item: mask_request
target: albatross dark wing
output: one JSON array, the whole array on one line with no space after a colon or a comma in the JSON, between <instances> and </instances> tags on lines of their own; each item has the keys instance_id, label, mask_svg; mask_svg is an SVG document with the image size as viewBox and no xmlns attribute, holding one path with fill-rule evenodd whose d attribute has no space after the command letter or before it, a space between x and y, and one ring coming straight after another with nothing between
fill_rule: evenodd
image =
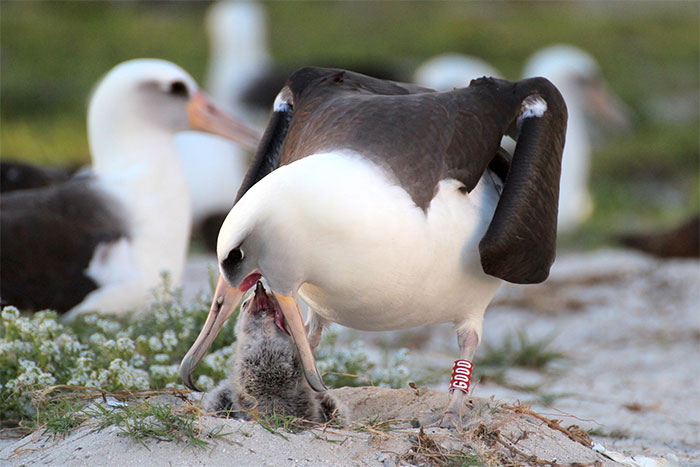
<instances>
[{"instance_id":1,"label":"albatross dark wing","mask_svg":"<svg viewBox=\"0 0 700 467\"><path fill-rule=\"evenodd\" d=\"M332 94L339 90L372 95L403 95L412 93L433 92L433 90L410 84L379 79L344 70L313 67L306 67L298 70L292 74L276 99L271 117L257 150L236 197L236 202L256 183L269 173L283 164L290 163L299 157L290 157L290 151L284 147L291 124L297 109L297 103L303 96L306 89L316 87L320 83L328 85ZM313 105L306 100L303 105L301 115L296 120L305 120L305 116L311 113ZM312 99L313 103L323 102L325 95L319 100ZM323 85L318 89L324 89Z\"/></svg>"},{"instance_id":2,"label":"albatross dark wing","mask_svg":"<svg viewBox=\"0 0 700 467\"><path fill-rule=\"evenodd\" d=\"M503 194L489 228L480 245L481 263L486 273L514 283L537 283L545 279L554 260L559 179L567 116L565 104L558 90L543 77L515 82L489 78L474 80L469 87L447 92L438 92L374 79L336 70L302 69L290 78L288 86L294 99L295 114L291 121L282 151L282 163L288 163L321 151L350 150L386 169L419 207L427 211L440 180L451 178L463 182L467 192L471 192L491 164L500 162L500 140L506 133L518 140L512 164L508 169Z\"/></svg>"},{"instance_id":3,"label":"albatross dark wing","mask_svg":"<svg viewBox=\"0 0 700 467\"><path fill-rule=\"evenodd\" d=\"M517 82L511 93L521 102L517 125L516 147L500 200L490 225L479 246L482 266L486 273L514 283L537 283L546 280L555 257L559 187L562 154L565 140L567 116L566 106L561 95L554 85L544 78L535 78ZM533 110L533 106L539 106L539 111ZM543 111L542 102L547 106Z\"/></svg>"},{"instance_id":4,"label":"albatross dark wing","mask_svg":"<svg viewBox=\"0 0 700 467\"><path fill-rule=\"evenodd\" d=\"M234 204L256 183L268 174L280 166L283 146L293 114L292 108L288 105L284 105L279 108L274 110L254 156L238 191Z\"/></svg>"},{"instance_id":5,"label":"albatross dark wing","mask_svg":"<svg viewBox=\"0 0 700 467\"><path fill-rule=\"evenodd\" d=\"M112 242L128 235L126 224L117 213L114 202L93 188L91 177L80 176L62 184L31 190L25 190L4 194L0 199L0 299L3 305L14 305L21 309L39 310L49 308L62 312L66 312L82 301L87 294L96 289L98 285L85 274L97 246L105 242Z\"/></svg>"},{"instance_id":6,"label":"albatross dark wing","mask_svg":"<svg viewBox=\"0 0 700 467\"><path fill-rule=\"evenodd\" d=\"M546 278L554 258L559 179L566 124L566 108L560 93L544 77L514 82L489 78L474 80L469 87L447 92L439 92L413 85L381 80L342 70L308 67L294 73L278 96L275 111L237 198L241 198L248 188L277 167L325 151L352 151L384 168L424 211L428 210L440 180L451 178L462 182L467 192L471 192L489 166L493 164L501 175L507 173L503 194L488 230L479 246L483 270L488 274L516 283L537 283ZM499 143L505 133L518 139L511 167L504 167Z\"/></svg>"},{"instance_id":7,"label":"albatross dark wing","mask_svg":"<svg viewBox=\"0 0 700 467\"><path fill-rule=\"evenodd\" d=\"M0 192L4 193L24 189L35 189L50 185L67 181L71 175L71 171L59 169L43 168L25 162L15 161L0 161Z\"/></svg>"}]
</instances>

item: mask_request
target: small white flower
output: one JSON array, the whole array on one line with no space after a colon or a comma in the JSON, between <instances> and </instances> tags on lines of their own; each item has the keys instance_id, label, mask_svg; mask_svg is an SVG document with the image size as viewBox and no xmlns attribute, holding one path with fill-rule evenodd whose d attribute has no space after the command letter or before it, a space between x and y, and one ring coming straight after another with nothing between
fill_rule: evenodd
<instances>
[{"instance_id":1,"label":"small white flower","mask_svg":"<svg viewBox=\"0 0 700 467\"><path fill-rule=\"evenodd\" d=\"M169 329L163 333L162 341L167 350L169 350L176 346L178 342L177 337L174 331L173 331Z\"/></svg>"},{"instance_id":2,"label":"small white flower","mask_svg":"<svg viewBox=\"0 0 700 467\"><path fill-rule=\"evenodd\" d=\"M227 346L222 348L217 351L211 353L204 358L204 363L208 366L215 371L222 371L226 369L233 354L233 346Z\"/></svg>"},{"instance_id":3,"label":"small white flower","mask_svg":"<svg viewBox=\"0 0 700 467\"><path fill-rule=\"evenodd\" d=\"M37 330L37 334L41 336L47 336L58 330L60 326L55 320L56 319L45 319L40 321L36 326Z\"/></svg>"},{"instance_id":4,"label":"small white flower","mask_svg":"<svg viewBox=\"0 0 700 467\"><path fill-rule=\"evenodd\" d=\"M33 361L23 359L19 361L19 365L20 369L24 372L30 371L36 368L36 363Z\"/></svg>"},{"instance_id":5,"label":"small white flower","mask_svg":"<svg viewBox=\"0 0 700 467\"><path fill-rule=\"evenodd\" d=\"M114 373L122 371L126 369L127 367L127 363L123 360L119 358L115 358L110 364L109 367L109 371Z\"/></svg>"},{"instance_id":6,"label":"small white flower","mask_svg":"<svg viewBox=\"0 0 700 467\"><path fill-rule=\"evenodd\" d=\"M37 383L42 386L49 386L54 385L56 381L54 376L48 373L42 373L38 376L37 381Z\"/></svg>"},{"instance_id":7,"label":"small white flower","mask_svg":"<svg viewBox=\"0 0 700 467\"><path fill-rule=\"evenodd\" d=\"M57 343L53 341L44 341L40 343L39 349L40 353L46 356L50 356L48 355L59 357L61 352Z\"/></svg>"},{"instance_id":8,"label":"small white flower","mask_svg":"<svg viewBox=\"0 0 700 467\"><path fill-rule=\"evenodd\" d=\"M178 375L178 365L151 365L149 369L151 374L153 378L171 379L177 379Z\"/></svg>"},{"instance_id":9,"label":"small white flower","mask_svg":"<svg viewBox=\"0 0 700 467\"><path fill-rule=\"evenodd\" d=\"M25 386L32 383L34 380L34 378L32 378L31 373L22 373L15 380L18 386Z\"/></svg>"},{"instance_id":10,"label":"small white flower","mask_svg":"<svg viewBox=\"0 0 700 467\"><path fill-rule=\"evenodd\" d=\"M168 363L170 360L170 356L166 354L160 353L161 354L156 354L154 357L154 361L158 363Z\"/></svg>"},{"instance_id":11,"label":"small white flower","mask_svg":"<svg viewBox=\"0 0 700 467\"><path fill-rule=\"evenodd\" d=\"M33 347L31 343L22 341L13 341L15 342L9 343L10 349L7 350L13 352L18 355L27 355L33 353Z\"/></svg>"},{"instance_id":12,"label":"small white flower","mask_svg":"<svg viewBox=\"0 0 700 467\"><path fill-rule=\"evenodd\" d=\"M212 378L206 375L200 375L198 379L197 380L197 386L205 391L208 391L214 386L215 382Z\"/></svg>"},{"instance_id":13,"label":"small white flower","mask_svg":"<svg viewBox=\"0 0 700 467\"><path fill-rule=\"evenodd\" d=\"M9 322L14 322L20 315L19 311L16 307L12 306L7 306L2 309L2 311L1 316L4 321Z\"/></svg>"},{"instance_id":14,"label":"small white flower","mask_svg":"<svg viewBox=\"0 0 700 467\"><path fill-rule=\"evenodd\" d=\"M134 389L148 389L150 386L150 380L148 374L145 370L136 369L132 369L132 373L134 380Z\"/></svg>"},{"instance_id":15,"label":"small white flower","mask_svg":"<svg viewBox=\"0 0 700 467\"><path fill-rule=\"evenodd\" d=\"M110 320L104 319L98 319L96 324L98 328L99 328L106 334L114 334L119 331L120 327L119 323Z\"/></svg>"},{"instance_id":16,"label":"small white flower","mask_svg":"<svg viewBox=\"0 0 700 467\"><path fill-rule=\"evenodd\" d=\"M98 315L96 314L88 314L84 316L84 322L89 325L95 325L98 319Z\"/></svg>"},{"instance_id":17,"label":"small white flower","mask_svg":"<svg viewBox=\"0 0 700 467\"><path fill-rule=\"evenodd\" d=\"M157 352L158 351L162 349L162 345L160 339L156 336L151 336L148 341L150 349Z\"/></svg>"},{"instance_id":18,"label":"small white flower","mask_svg":"<svg viewBox=\"0 0 700 467\"><path fill-rule=\"evenodd\" d=\"M24 317L19 317L15 322L21 333L25 336L31 338L36 334L36 329L34 324L28 319Z\"/></svg>"},{"instance_id":19,"label":"small white flower","mask_svg":"<svg viewBox=\"0 0 700 467\"><path fill-rule=\"evenodd\" d=\"M119 337L116 342L116 346L119 351L125 352L130 354L135 351L135 345L133 341L128 337Z\"/></svg>"},{"instance_id":20,"label":"small white flower","mask_svg":"<svg viewBox=\"0 0 700 467\"><path fill-rule=\"evenodd\" d=\"M90 369L92 365L93 360L91 357L85 356L81 356L75 361L76 363L76 368L79 370L84 371Z\"/></svg>"},{"instance_id":21,"label":"small white flower","mask_svg":"<svg viewBox=\"0 0 700 467\"><path fill-rule=\"evenodd\" d=\"M130 364L134 367L140 367L144 365L146 361L144 356L140 354L136 354L132 356Z\"/></svg>"},{"instance_id":22,"label":"small white flower","mask_svg":"<svg viewBox=\"0 0 700 467\"><path fill-rule=\"evenodd\" d=\"M106 338L103 334L99 333L93 333L89 338L89 342L95 346L99 347L103 345L106 340Z\"/></svg>"}]
</instances>

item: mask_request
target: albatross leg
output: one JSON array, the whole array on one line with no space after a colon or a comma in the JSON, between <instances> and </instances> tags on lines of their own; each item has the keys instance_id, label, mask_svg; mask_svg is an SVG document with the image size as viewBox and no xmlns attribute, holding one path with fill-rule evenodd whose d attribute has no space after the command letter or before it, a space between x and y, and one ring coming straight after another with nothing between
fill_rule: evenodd
<instances>
[{"instance_id":1,"label":"albatross leg","mask_svg":"<svg viewBox=\"0 0 700 467\"><path fill-rule=\"evenodd\" d=\"M464 407L464 401L468 394L468 382L467 384L467 390L456 389L450 389L450 400L448 406L441 419L438 425L444 428L449 428L453 427L460 429L462 425L462 411ZM479 343L479 335L475 329L470 327L457 330L457 336L460 353L460 360L464 361L471 362L473 358ZM469 379L471 376L471 368L469 368Z\"/></svg>"},{"instance_id":2,"label":"albatross leg","mask_svg":"<svg viewBox=\"0 0 700 467\"><path fill-rule=\"evenodd\" d=\"M308 336L312 352L314 353L321 339L323 329L329 324L329 321L323 318L318 314L309 308L307 319L305 324L307 335Z\"/></svg>"}]
</instances>

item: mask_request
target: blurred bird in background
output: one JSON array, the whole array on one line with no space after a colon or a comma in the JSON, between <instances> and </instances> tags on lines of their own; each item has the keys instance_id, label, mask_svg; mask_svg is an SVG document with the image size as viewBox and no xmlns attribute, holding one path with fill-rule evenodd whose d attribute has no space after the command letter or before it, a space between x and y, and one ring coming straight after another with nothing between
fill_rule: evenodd
<instances>
[{"instance_id":1,"label":"blurred bird in background","mask_svg":"<svg viewBox=\"0 0 700 467\"><path fill-rule=\"evenodd\" d=\"M276 65L269 51L267 17L264 6L257 2L222 1L213 3L207 10L204 22L209 42L209 59L206 82L208 90L216 101L238 118L260 128L266 124L275 97L295 68ZM199 232L207 248L216 252L216 242L220 228L231 207L248 166L249 156L256 148L256 144L243 147L211 135L195 132L186 132L177 136L177 146L182 156L192 196L194 230ZM365 63L344 63L343 67L379 78L397 79L399 74L394 68Z\"/></svg>"},{"instance_id":2,"label":"blurred bird in background","mask_svg":"<svg viewBox=\"0 0 700 467\"><path fill-rule=\"evenodd\" d=\"M209 62L206 81L208 90L216 101L231 113L254 126L266 119L269 109L254 108L244 103L243 92L258 76L270 67L271 60L267 49L265 16L262 6L255 2L217 2L207 10L205 25L209 40ZM209 250L214 251L219 229L235 198L248 166L250 155L255 150L259 136L252 130L249 144L239 145L215 135L191 131L180 133L176 138L177 149L181 155L191 194L194 234L199 233Z\"/></svg>"},{"instance_id":3,"label":"blurred bird in background","mask_svg":"<svg viewBox=\"0 0 700 467\"><path fill-rule=\"evenodd\" d=\"M619 129L627 129L630 123L629 111L619 98L610 91L594 58L579 48L569 45L558 44L547 47L536 52L526 62L520 78L543 76L553 82L564 96L569 115L562 165L559 206L558 230L562 233L573 232L592 213L593 205L587 186L590 171L591 145L590 125L594 121ZM488 63L478 58L457 54L443 54L429 60L418 67L414 75L414 82L440 90L446 90L468 85L471 80L483 76L501 77L500 73ZM512 144L505 143L506 148L512 148Z\"/></svg>"},{"instance_id":4,"label":"blurred bird in background","mask_svg":"<svg viewBox=\"0 0 700 467\"><path fill-rule=\"evenodd\" d=\"M71 178L34 189L18 190L4 194L0 200L0 272L0 294L3 303L31 310L52 309L73 315L86 311L115 312L143 305L149 298L151 289L160 284L162 272L168 273L175 283L179 283L188 250L191 214L187 182L174 145L174 134L190 127L189 119L196 120L201 127L207 127L205 116L217 110L199 91L193 79L180 67L162 60L142 59L125 62L112 69L97 86L90 100L87 121L93 167ZM231 120L228 129L237 125Z\"/></svg>"}]
</instances>

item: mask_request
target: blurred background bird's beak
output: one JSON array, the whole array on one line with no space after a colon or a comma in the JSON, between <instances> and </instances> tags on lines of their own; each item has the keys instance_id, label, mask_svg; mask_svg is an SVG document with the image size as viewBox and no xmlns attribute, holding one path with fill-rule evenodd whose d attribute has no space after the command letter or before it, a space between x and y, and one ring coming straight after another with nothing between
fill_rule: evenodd
<instances>
[{"instance_id":1,"label":"blurred background bird's beak","mask_svg":"<svg viewBox=\"0 0 700 467\"><path fill-rule=\"evenodd\" d=\"M601 80L590 87L588 94L588 104L592 114L599 118L603 122L619 130L625 131L631 129L632 125L631 111L627 105L613 92L610 89L606 83Z\"/></svg>"},{"instance_id":2,"label":"blurred background bird's beak","mask_svg":"<svg viewBox=\"0 0 700 467\"><path fill-rule=\"evenodd\" d=\"M214 134L230 140L236 143L245 149L251 152L255 152L261 136L259 131L250 126L241 120L230 115L215 105L207 95L201 91L196 91L192 96L187 106L187 113L192 127L197 130Z\"/></svg>"}]
</instances>

